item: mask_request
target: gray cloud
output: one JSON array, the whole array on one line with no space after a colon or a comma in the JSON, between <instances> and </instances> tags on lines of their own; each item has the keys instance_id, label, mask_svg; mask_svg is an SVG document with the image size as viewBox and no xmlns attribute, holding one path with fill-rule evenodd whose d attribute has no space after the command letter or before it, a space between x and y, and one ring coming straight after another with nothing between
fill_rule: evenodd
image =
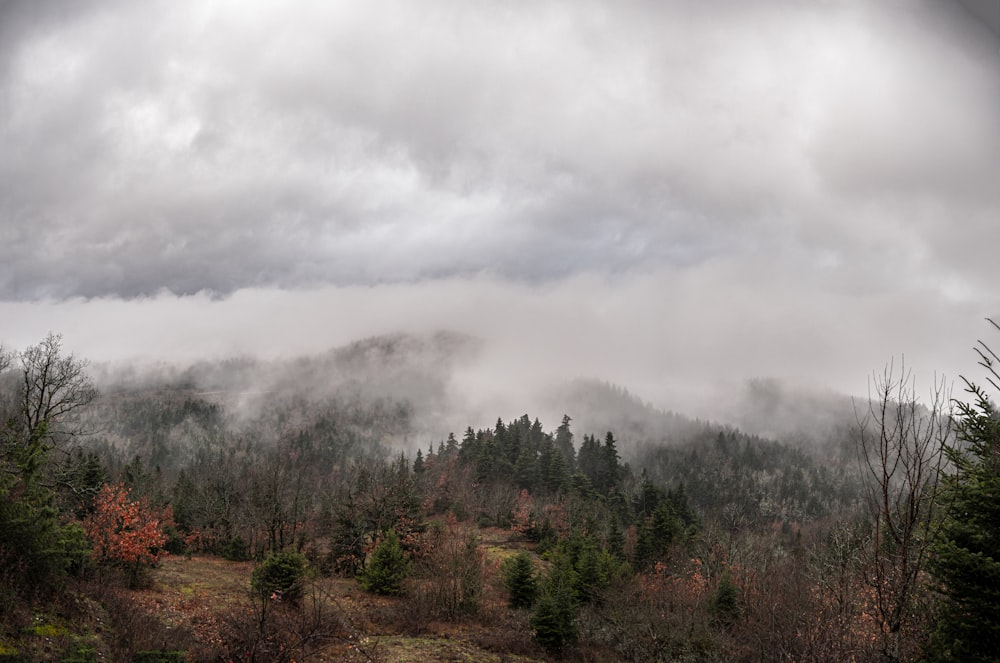
<instances>
[{"instance_id":1,"label":"gray cloud","mask_svg":"<svg viewBox=\"0 0 1000 663\"><path fill-rule=\"evenodd\" d=\"M624 271L795 251L804 263L828 260L877 278L927 276L983 290L995 274L955 245L955 220L992 235L987 218L998 209L999 96L997 47L959 8L930 2L733 3L708 11L697 3L499 3L485 6L442 0L430 3L86 3L64 11L55 3L11 3L0 89L4 150L0 158L0 296L10 300L75 296L142 296L161 291L232 293L246 287L371 284L488 273L535 282L596 270Z\"/></svg>"}]
</instances>

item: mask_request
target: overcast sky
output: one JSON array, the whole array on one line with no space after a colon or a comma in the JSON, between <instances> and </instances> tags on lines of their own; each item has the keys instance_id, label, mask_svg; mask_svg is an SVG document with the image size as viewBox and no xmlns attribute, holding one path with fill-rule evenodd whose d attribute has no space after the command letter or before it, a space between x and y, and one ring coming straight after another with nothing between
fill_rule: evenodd
<instances>
[{"instance_id":1,"label":"overcast sky","mask_svg":"<svg viewBox=\"0 0 1000 663\"><path fill-rule=\"evenodd\" d=\"M753 376L777 376L862 394L870 373L900 354L920 370L977 376L970 345L989 334L982 318L1000 313L1000 39L958 3L941 0L427 1L277 2L182 0L123 2L0 1L0 341L16 349L61 331L69 348L96 361L140 357L181 360L238 353L272 356L316 352L369 334L445 328L482 336L493 350L482 371L577 374L620 382L667 408L680 404L686 393Z\"/></svg>"}]
</instances>

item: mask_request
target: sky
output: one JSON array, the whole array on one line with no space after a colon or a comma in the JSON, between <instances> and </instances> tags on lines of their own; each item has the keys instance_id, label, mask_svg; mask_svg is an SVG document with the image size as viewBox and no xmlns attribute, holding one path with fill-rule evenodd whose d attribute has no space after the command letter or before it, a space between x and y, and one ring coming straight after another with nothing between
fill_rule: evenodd
<instances>
[{"instance_id":1,"label":"sky","mask_svg":"<svg viewBox=\"0 0 1000 663\"><path fill-rule=\"evenodd\" d=\"M275 358L319 352L370 335L445 329L482 337L486 350L465 386L510 395L529 377L587 377L613 381L667 409L683 409L722 385L764 376L858 395L889 360L903 356L929 388L934 374L978 376L972 344L992 337L984 318L1000 315L1000 38L990 24L951 0L739 0L337 1L169 0L0 1L0 342L21 349L52 331L64 334L65 347L92 361L184 361L246 354Z\"/></svg>"}]
</instances>

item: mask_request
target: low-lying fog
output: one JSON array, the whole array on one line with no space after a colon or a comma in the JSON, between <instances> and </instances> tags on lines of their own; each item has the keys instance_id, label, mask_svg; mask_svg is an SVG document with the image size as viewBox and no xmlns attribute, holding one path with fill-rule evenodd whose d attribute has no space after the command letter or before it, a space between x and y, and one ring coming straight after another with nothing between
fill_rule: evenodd
<instances>
[{"instance_id":1,"label":"low-lying fog","mask_svg":"<svg viewBox=\"0 0 1000 663\"><path fill-rule=\"evenodd\" d=\"M437 437L528 413L553 430L565 412L574 418L581 433L608 420L595 414L601 404L579 397L579 380L613 384L657 409L737 425L768 435L815 429L823 417L808 402L836 402L838 410L849 413L849 402L833 394L866 396L870 375L901 354L913 369L918 396L927 396L936 374L979 376L970 346L989 330L977 315L962 319L927 312L922 294L861 297L837 306L794 282L783 285L783 297L754 297L760 273L704 268L696 278L662 273L617 279L579 277L537 288L487 278L303 291L243 290L227 298L161 296L127 301L107 299L79 300L54 306L42 303L0 304L4 316L20 316L19 337L4 339L7 347L22 348L52 331L64 333L66 349L92 361L95 372L139 380L146 374L188 375L204 391L231 392L230 406L249 408L273 393L327 395L348 385L369 395L412 401L427 436ZM380 350L372 336L391 340L391 351Z\"/></svg>"}]
</instances>

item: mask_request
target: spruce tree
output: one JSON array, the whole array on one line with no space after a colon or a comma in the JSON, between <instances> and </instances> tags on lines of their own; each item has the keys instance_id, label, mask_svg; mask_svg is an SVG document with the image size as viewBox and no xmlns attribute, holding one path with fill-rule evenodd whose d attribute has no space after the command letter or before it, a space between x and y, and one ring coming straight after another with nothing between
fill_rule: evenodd
<instances>
[{"instance_id":1,"label":"spruce tree","mask_svg":"<svg viewBox=\"0 0 1000 663\"><path fill-rule=\"evenodd\" d=\"M534 603L538 593L538 589L534 566L529 553L521 550L517 555L506 562L503 569L503 582L509 593L509 607L514 608L530 608Z\"/></svg>"},{"instance_id":2,"label":"spruce tree","mask_svg":"<svg viewBox=\"0 0 1000 663\"><path fill-rule=\"evenodd\" d=\"M932 634L927 657L934 661L996 661L1000 651L1000 415L983 391L971 383L966 383L975 403L958 403L958 440L966 446L946 448L946 452L956 471L946 479L945 497L948 514L942 526L929 567L943 596L937 627Z\"/></svg>"},{"instance_id":3,"label":"spruce tree","mask_svg":"<svg viewBox=\"0 0 1000 663\"><path fill-rule=\"evenodd\" d=\"M535 633L536 640L547 650L558 653L562 651L576 640L578 634L577 617L577 597L575 589L577 578L570 557L564 554L558 554L555 559L544 584L543 592L536 605L530 624Z\"/></svg>"},{"instance_id":4,"label":"spruce tree","mask_svg":"<svg viewBox=\"0 0 1000 663\"><path fill-rule=\"evenodd\" d=\"M731 577L730 572L726 568L710 600L709 607L709 612L716 623L727 627L732 625L739 616L740 610L738 600L738 590Z\"/></svg>"},{"instance_id":5,"label":"spruce tree","mask_svg":"<svg viewBox=\"0 0 1000 663\"><path fill-rule=\"evenodd\" d=\"M410 569L410 562L406 557L400 543L398 536L394 530L390 529L372 553L370 560L359 578L362 587L371 593L387 595L396 595L400 593L402 588L402 583L409 573Z\"/></svg>"},{"instance_id":6,"label":"spruce tree","mask_svg":"<svg viewBox=\"0 0 1000 663\"><path fill-rule=\"evenodd\" d=\"M573 435L570 429L571 418L564 414L561 425L557 429L555 439L555 445L564 459L568 473L572 473L576 462L574 445L573 444Z\"/></svg>"},{"instance_id":7,"label":"spruce tree","mask_svg":"<svg viewBox=\"0 0 1000 663\"><path fill-rule=\"evenodd\" d=\"M266 599L275 596L288 601L297 602L302 595L303 589L303 582L306 576L307 564L306 558L300 553L286 551L269 555L262 563L253 570L251 577L251 586L257 594Z\"/></svg>"}]
</instances>

